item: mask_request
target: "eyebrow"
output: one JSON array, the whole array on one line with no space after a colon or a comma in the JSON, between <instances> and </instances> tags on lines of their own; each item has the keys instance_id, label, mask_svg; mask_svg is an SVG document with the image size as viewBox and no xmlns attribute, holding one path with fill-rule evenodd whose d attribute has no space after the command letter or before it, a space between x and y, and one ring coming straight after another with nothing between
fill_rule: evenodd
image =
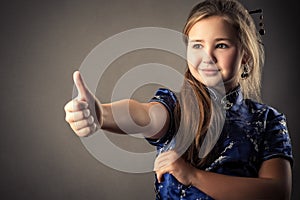
<instances>
[{"instance_id":1,"label":"eyebrow","mask_svg":"<svg viewBox=\"0 0 300 200\"><path fill-rule=\"evenodd\" d=\"M227 41L232 42L232 39L226 38L217 38L214 40L218 42L219 41ZM204 40L198 39L194 39L192 40L188 40L188 42L204 42Z\"/></svg>"}]
</instances>

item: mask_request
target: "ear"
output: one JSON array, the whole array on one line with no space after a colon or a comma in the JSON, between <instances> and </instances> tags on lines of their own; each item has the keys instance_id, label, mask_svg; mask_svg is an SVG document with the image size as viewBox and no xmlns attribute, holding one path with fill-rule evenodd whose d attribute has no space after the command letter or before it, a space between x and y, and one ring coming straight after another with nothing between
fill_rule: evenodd
<instances>
[{"instance_id":1,"label":"ear","mask_svg":"<svg viewBox=\"0 0 300 200\"><path fill-rule=\"evenodd\" d=\"M248 62L250 58L248 54L244 51L243 52L242 62L241 62L243 65L247 63Z\"/></svg>"}]
</instances>

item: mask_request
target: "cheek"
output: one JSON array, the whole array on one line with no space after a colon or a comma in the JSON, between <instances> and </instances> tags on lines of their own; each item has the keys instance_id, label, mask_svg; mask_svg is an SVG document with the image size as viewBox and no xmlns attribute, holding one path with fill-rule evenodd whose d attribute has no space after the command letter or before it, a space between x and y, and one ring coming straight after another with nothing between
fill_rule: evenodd
<instances>
[{"instance_id":1,"label":"cheek","mask_svg":"<svg viewBox=\"0 0 300 200\"><path fill-rule=\"evenodd\" d=\"M189 64L188 63L188 67L190 72L194 78L201 82L202 78L198 71L198 68L193 65Z\"/></svg>"},{"instance_id":2,"label":"cheek","mask_svg":"<svg viewBox=\"0 0 300 200\"><path fill-rule=\"evenodd\" d=\"M197 54L196 52L191 50L187 50L187 61L189 68L197 68L201 62L202 60L202 55L198 52Z\"/></svg>"},{"instance_id":3,"label":"cheek","mask_svg":"<svg viewBox=\"0 0 300 200\"><path fill-rule=\"evenodd\" d=\"M237 53L233 54L230 54L226 56L223 57L222 61L222 65L225 71L227 71L227 73L232 74L232 75L237 73L240 65L241 64L241 60L239 54Z\"/></svg>"}]
</instances>

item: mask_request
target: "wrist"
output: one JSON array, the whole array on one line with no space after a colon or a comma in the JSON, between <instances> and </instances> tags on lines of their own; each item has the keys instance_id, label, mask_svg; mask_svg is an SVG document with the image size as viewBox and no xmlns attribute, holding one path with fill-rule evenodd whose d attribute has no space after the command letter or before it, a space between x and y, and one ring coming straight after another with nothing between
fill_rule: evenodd
<instances>
[{"instance_id":1,"label":"wrist","mask_svg":"<svg viewBox=\"0 0 300 200\"><path fill-rule=\"evenodd\" d=\"M197 187L199 183L199 182L201 179L199 177L201 173L201 170L196 168L197 167L192 166L191 168L190 179L190 185L195 186L193 187Z\"/></svg>"},{"instance_id":2,"label":"wrist","mask_svg":"<svg viewBox=\"0 0 300 200\"><path fill-rule=\"evenodd\" d=\"M95 111L97 119L97 121L100 129L102 127L104 122L103 121L103 112L101 104L102 103L98 102L100 101L95 98Z\"/></svg>"}]
</instances>

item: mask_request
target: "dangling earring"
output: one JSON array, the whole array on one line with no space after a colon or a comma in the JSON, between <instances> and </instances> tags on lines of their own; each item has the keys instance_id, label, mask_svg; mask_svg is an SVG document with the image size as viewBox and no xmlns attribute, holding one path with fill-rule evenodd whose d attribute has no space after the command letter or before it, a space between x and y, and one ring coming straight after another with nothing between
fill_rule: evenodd
<instances>
[{"instance_id":1,"label":"dangling earring","mask_svg":"<svg viewBox=\"0 0 300 200\"><path fill-rule=\"evenodd\" d=\"M243 69L243 73L242 71L241 78L244 79L245 79L249 77L249 71L250 73L249 66L248 64L244 64Z\"/></svg>"}]
</instances>

